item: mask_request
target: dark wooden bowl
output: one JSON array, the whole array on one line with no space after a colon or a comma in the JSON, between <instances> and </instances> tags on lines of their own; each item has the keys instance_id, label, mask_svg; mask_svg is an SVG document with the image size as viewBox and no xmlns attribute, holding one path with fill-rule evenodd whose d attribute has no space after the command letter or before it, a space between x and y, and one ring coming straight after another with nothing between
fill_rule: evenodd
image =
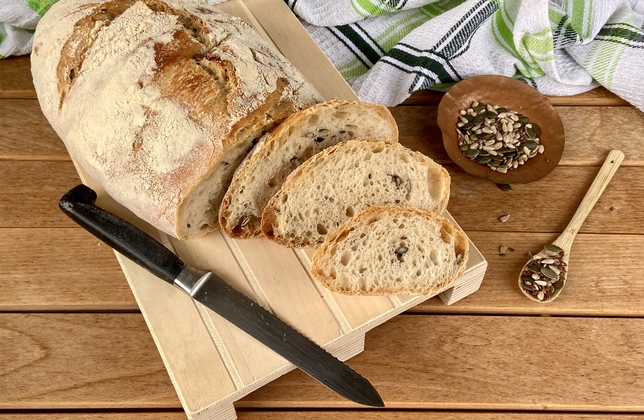
<instances>
[{"instance_id":1,"label":"dark wooden bowl","mask_svg":"<svg viewBox=\"0 0 644 420\"><path fill-rule=\"evenodd\" d=\"M486 75L469 78L457 83L443 96L438 108L438 124L442 132L444 146L451 159L469 174L500 184L530 183L538 180L549 174L559 163L564 149L565 139L563 126L560 118L551 103L539 92L526 83L509 77L493 75ZM540 128L539 142L544 145L544 152L529 160L523 165L504 174L493 170L486 166L468 158L459 150L456 130L460 110L469 108L474 100L488 104L496 105L513 110L527 117Z\"/></svg>"}]
</instances>

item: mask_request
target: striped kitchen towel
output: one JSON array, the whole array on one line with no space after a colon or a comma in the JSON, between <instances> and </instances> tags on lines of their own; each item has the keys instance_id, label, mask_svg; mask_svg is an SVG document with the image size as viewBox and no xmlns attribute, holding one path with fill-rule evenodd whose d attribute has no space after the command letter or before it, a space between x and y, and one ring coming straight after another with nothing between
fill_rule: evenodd
<instances>
[{"instance_id":1,"label":"striped kitchen towel","mask_svg":"<svg viewBox=\"0 0 644 420\"><path fill-rule=\"evenodd\" d=\"M57 0L0 0L0 59L12 55L20 55L31 53L33 33L40 18Z\"/></svg>"},{"instance_id":2,"label":"striped kitchen towel","mask_svg":"<svg viewBox=\"0 0 644 420\"><path fill-rule=\"evenodd\" d=\"M580 93L602 85L644 111L644 0L285 0L299 17L307 30L362 100L391 106L399 104L415 91L422 89L446 89L459 80L482 74L498 74L514 77L525 81L547 95L568 95ZM30 53L33 32L39 19L57 0L0 0L0 57ZM224 0L186 0L216 4Z\"/></svg>"},{"instance_id":3,"label":"striped kitchen towel","mask_svg":"<svg viewBox=\"0 0 644 420\"><path fill-rule=\"evenodd\" d=\"M286 0L307 30L362 100L392 106L399 104L415 91L423 89L445 89L460 80L477 75L496 74L514 77L525 81L546 95L568 95L580 93L602 85L644 111L644 0Z\"/></svg>"}]
</instances>

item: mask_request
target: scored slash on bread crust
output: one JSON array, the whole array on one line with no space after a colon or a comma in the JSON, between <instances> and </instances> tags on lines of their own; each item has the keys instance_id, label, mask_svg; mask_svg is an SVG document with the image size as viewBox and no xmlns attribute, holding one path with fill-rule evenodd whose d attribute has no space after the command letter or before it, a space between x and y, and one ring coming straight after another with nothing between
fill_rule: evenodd
<instances>
[{"instance_id":1,"label":"scored slash on bread crust","mask_svg":"<svg viewBox=\"0 0 644 420\"><path fill-rule=\"evenodd\" d=\"M366 209L350 219L327 238L314 254L311 265L311 273L315 279L331 291L356 295L390 295L394 294L431 295L439 293L452 286L454 282L465 270L469 253L469 242L466 234L447 219L429 211L406 206L373 206Z\"/></svg>"},{"instance_id":2,"label":"scored slash on bread crust","mask_svg":"<svg viewBox=\"0 0 644 420\"><path fill-rule=\"evenodd\" d=\"M440 214L445 211L449 199L450 177L446 169L421 153L413 151L399 144L366 139L348 141L328 148L319 153L292 172L277 194L273 196L262 214L262 231L271 240L287 247L315 246L323 242L324 238L351 217L367 207L375 205L406 205L429 210Z\"/></svg>"},{"instance_id":3,"label":"scored slash on bread crust","mask_svg":"<svg viewBox=\"0 0 644 420\"><path fill-rule=\"evenodd\" d=\"M243 20L228 15L205 3L192 0L59 0L42 18L35 33L31 67L35 87L43 113L64 142L71 156L117 201L156 228L181 239L199 236L218 228L218 208L235 169L258 139L292 113L322 100L311 84L268 42Z\"/></svg>"},{"instance_id":4,"label":"scored slash on bread crust","mask_svg":"<svg viewBox=\"0 0 644 420\"><path fill-rule=\"evenodd\" d=\"M291 115L256 145L237 170L220 206L219 220L222 230L230 236L236 238L248 238L261 235L261 215L269 200L279 189L289 174L309 158L326 148L341 142L356 138L365 137L394 142L398 142L398 129L395 121L389 110L385 106L361 102L334 99L326 102L313 105Z\"/></svg>"}]
</instances>

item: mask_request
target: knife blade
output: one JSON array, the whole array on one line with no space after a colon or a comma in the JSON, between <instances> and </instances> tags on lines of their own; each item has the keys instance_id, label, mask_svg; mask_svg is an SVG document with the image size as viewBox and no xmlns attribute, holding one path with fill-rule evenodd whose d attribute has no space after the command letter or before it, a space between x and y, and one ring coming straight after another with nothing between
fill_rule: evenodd
<instances>
[{"instance_id":1,"label":"knife blade","mask_svg":"<svg viewBox=\"0 0 644 420\"><path fill-rule=\"evenodd\" d=\"M179 257L146 233L118 216L96 205L97 194L90 188L81 184L68 191L59 201L59 207L68 216L82 227L123 255L161 279L181 289L196 301L212 310L299 368L310 376L340 395L359 404L376 407L384 407L384 403L371 383L348 366L230 285L214 273L201 270L187 265Z\"/></svg>"}]
</instances>

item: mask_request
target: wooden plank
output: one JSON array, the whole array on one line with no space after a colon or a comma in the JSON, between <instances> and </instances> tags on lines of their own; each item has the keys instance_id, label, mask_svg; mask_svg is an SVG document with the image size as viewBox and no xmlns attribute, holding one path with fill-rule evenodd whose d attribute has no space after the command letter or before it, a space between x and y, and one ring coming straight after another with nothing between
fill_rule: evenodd
<instances>
[{"instance_id":1,"label":"wooden plank","mask_svg":"<svg viewBox=\"0 0 644 420\"><path fill-rule=\"evenodd\" d=\"M644 166L644 150L632 146L640 142L639 133L644 131L644 114L632 107L573 107L565 106L556 108L562 119L566 133L566 145L560 166L599 166L607 150L616 148L626 151L625 166ZM16 159L25 160L70 160L64 145L42 114L36 100L0 100L0 126L5 127L0 134L0 160ZM426 154L441 164L452 164L442 145L442 136L436 122L436 106L399 106L391 109L399 127L401 144ZM619 136L615 136L615 127L630 127L621 132ZM609 144L606 139L612 139Z\"/></svg>"},{"instance_id":2,"label":"wooden plank","mask_svg":"<svg viewBox=\"0 0 644 420\"><path fill-rule=\"evenodd\" d=\"M641 420L644 416L640 414L605 414L545 413L499 412L465 412L443 411L386 411L364 410L358 411L350 410L340 411L334 410L312 411L284 411L238 410L237 415L239 420L313 420L322 419L353 420L367 417L372 420L511 420ZM3 414L3 420L126 420L135 419L139 420L185 420L185 414L181 412L152 412L133 411L129 412L112 412L90 413L67 412L63 413L53 412L10 414Z\"/></svg>"},{"instance_id":3,"label":"wooden plank","mask_svg":"<svg viewBox=\"0 0 644 420\"><path fill-rule=\"evenodd\" d=\"M0 311L32 311L125 310L134 311L138 308L121 270L111 249L81 228L20 228L8 229L0 229L0 270L3 274L3 279L0 283Z\"/></svg>"},{"instance_id":4,"label":"wooden plank","mask_svg":"<svg viewBox=\"0 0 644 420\"><path fill-rule=\"evenodd\" d=\"M44 116L37 101L20 99L2 99L0 103L0 144L0 159L41 160L71 160L64 145Z\"/></svg>"},{"instance_id":5,"label":"wooden plank","mask_svg":"<svg viewBox=\"0 0 644 420\"><path fill-rule=\"evenodd\" d=\"M0 227L73 227L78 226L58 209L58 199L71 188L81 182L72 162L28 161L0 161Z\"/></svg>"},{"instance_id":6,"label":"wooden plank","mask_svg":"<svg viewBox=\"0 0 644 420\"><path fill-rule=\"evenodd\" d=\"M547 96L547 98L553 105L594 106L631 106L628 102L602 87L597 88L580 94L567 96ZM414 92L403 104L408 105L437 105L442 98L443 92L428 90Z\"/></svg>"},{"instance_id":7,"label":"wooden plank","mask_svg":"<svg viewBox=\"0 0 644 420\"><path fill-rule=\"evenodd\" d=\"M543 244L556 238L556 233L534 233L473 231L468 234L490 264L480 291L452 306L446 306L437 298L430 299L409 311L417 313L490 314L540 314L594 316L644 316L644 282L640 282L640 273L644 272L644 237L635 235L605 235L579 234L571 251L571 273L565 291L557 301L547 305L532 304L516 290L516 279L529 251L537 252ZM60 229L0 229L0 269L5 275L6 281L0 282L0 311L137 310L136 302L110 249L98 242L80 228ZM365 300L374 305L375 310L368 305L352 306L346 297L328 293L345 315L350 328L357 328L373 317L373 313L393 305L386 297L369 297ZM206 266L202 268L215 269L224 278L233 280L236 275L232 265L225 262L214 267ZM501 244L515 249L500 257L498 250ZM78 260L91 261L79 265ZM269 366L265 360L258 365ZM190 261L201 266L200 260ZM612 255L619 255L619 259L613 259Z\"/></svg>"},{"instance_id":8,"label":"wooden plank","mask_svg":"<svg viewBox=\"0 0 644 420\"><path fill-rule=\"evenodd\" d=\"M498 231L559 232L564 229L598 171L598 167L558 167L547 177L531 184L513 185L513 191L505 192L489 181L484 181L466 174L459 167L447 166L451 176L451 195L448 210L466 232L475 231ZM71 162L40 162L0 161L0 227L73 227L77 226L58 209L57 202L62 195L80 181ZM644 193L644 167L633 167L621 166L580 231L587 233L644 233L644 212L639 211L641 198ZM499 222L498 217L510 213L510 219L505 223ZM545 197L566 197L560 200L543 199Z\"/></svg>"},{"instance_id":9,"label":"wooden plank","mask_svg":"<svg viewBox=\"0 0 644 420\"><path fill-rule=\"evenodd\" d=\"M366 350L348 363L373 383L383 397L389 409L504 410L533 410L635 412L644 412L644 397L640 392L644 384L641 368L644 364L644 353L638 350L644 346L644 318L598 318L401 315L367 333ZM178 408L179 403L140 314L0 314L0 407L4 410L30 409L147 408ZM235 406L242 408L357 408L299 371L294 371L240 400Z\"/></svg>"},{"instance_id":10,"label":"wooden plank","mask_svg":"<svg viewBox=\"0 0 644 420\"><path fill-rule=\"evenodd\" d=\"M0 60L0 98L36 98L30 71L30 64L28 55ZM548 96L549 100L556 105L601 106L629 106L630 104L604 88L601 87L581 94L569 96ZM426 90L416 92L404 102L404 104L423 105L435 105L439 103L443 94L439 92ZM274 11L268 10L268 18ZM257 3L261 4L261 0L253 0ZM253 13L257 14L254 8ZM281 20L277 22L283 23Z\"/></svg>"},{"instance_id":11,"label":"wooden plank","mask_svg":"<svg viewBox=\"0 0 644 420\"><path fill-rule=\"evenodd\" d=\"M29 56L22 56L18 57L11 57L0 60L0 98L36 98L36 95L32 80L30 68L30 60Z\"/></svg>"},{"instance_id":12,"label":"wooden plank","mask_svg":"<svg viewBox=\"0 0 644 420\"><path fill-rule=\"evenodd\" d=\"M641 275L644 271L644 260L640 257L644 252L644 237L637 235L597 235L579 234L570 253L570 270L565 289L557 300L547 305L536 304L529 301L518 290L517 279L523 265L528 258L528 251L535 253L541 249L543 245L556 238L557 234L541 234L470 232L469 235L487 260L489 264L485 279L478 292L449 307L445 307L434 299L422 303L409 311L420 313L534 314L594 316L644 316L644 284L641 280ZM498 248L503 244L514 250L501 255Z\"/></svg>"},{"instance_id":13,"label":"wooden plank","mask_svg":"<svg viewBox=\"0 0 644 420\"><path fill-rule=\"evenodd\" d=\"M644 319L465 316L399 316L367 334L365 351L351 360L351 366L371 380L380 393L389 409L541 410L615 412L641 412L644 404L642 367L644 363L644 354L639 350L643 344ZM264 387L239 402L239 407L282 406L286 403L284 396L288 394L288 404L297 407L350 407L348 403L324 389L319 389L302 372L297 371Z\"/></svg>"},{"instance_id":14,"label":"wooden plank","mask_svg":"<svg viewBox=\"0 0 644 420\"><path fill-rule=\"evenodd\" d=\"M3 391L0 396L0 409L83 408L113 408L180 407L179 401L141 314L112 314L0 314L0 387Z\"/></svg>"},{"instance_id":15,"label":"wooden plank","mask_svg":"<svg viewBox=\"0 0 644 420\"><path fill-rule=\"evenodd\" d=\"M556 108L562 120L566 137L566 145L559 166L600 166L609 150L622 149L626 155L624 166L644 166L644 149L633 146L640 142L640 133L644 132L644 114L633 107L574 107L565 106ZM401 144L423 153L442 164L452 164L444 149L441 132L436 122L437 108L429 106L399 106L390 109L398 124Z\"/></svg>"},{"instance_id":16,"label":"wooden plank","mask_svg":"<svg viewBox=\"0 0 644 420\"><path fill-rule=\"evenodd\" d=\"M512 186L513 190L508 192L502 190L489 181L485 182L467 174L459 168L448 167L451 177L451 193L448 209L452 216L468 234L473 231L560 232L565 228L600 168L593 167L558 167L549 175L540 181L529 184L517 184ZM644 167L621 167L617 172L581 228L582 233L603 233L642 234L644 230L644 212L640 211L642 196L644 196ZM497 218L507 214L511 215L507 222L501 223Z\"/></svg>"}]
</instances>

